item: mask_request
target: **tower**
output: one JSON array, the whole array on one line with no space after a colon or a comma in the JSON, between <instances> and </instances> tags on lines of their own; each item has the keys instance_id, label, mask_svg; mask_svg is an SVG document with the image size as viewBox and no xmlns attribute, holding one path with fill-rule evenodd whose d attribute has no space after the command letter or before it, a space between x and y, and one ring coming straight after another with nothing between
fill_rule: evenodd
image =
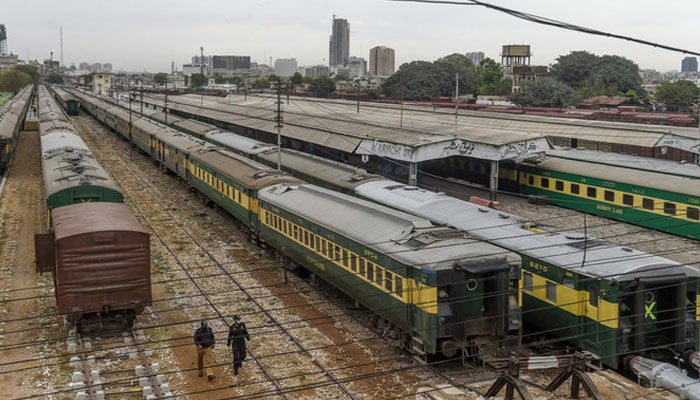
<instances>
[{"instance_id":1,"label":"tower","mask_svg":"<svg viewBox=\"0 0 700 400\"><path fill-rule=\"evenodd\" d=\"M63 41L62 26L60 26L60 64L62 68L64 65L63 46Z\"/></svg>"},{"instance_id":2,"label":"tower","mask_svg":"<svg viewBox=\"0 0 700 400\"><path fill-rule=\"evenodd\" d=\"M336 66L346 66L349 58L349 39L350 31L347 19L340 19L333 15L332 33L329 42L329 66L333 67Z\"/></svg>"}]
</instances>

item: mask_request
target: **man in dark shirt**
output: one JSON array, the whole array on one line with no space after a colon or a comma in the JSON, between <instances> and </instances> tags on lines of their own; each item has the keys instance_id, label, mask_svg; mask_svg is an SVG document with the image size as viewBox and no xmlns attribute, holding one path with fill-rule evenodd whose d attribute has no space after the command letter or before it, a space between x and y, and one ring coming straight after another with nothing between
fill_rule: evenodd
<instances>
[{"instance_id":1,"label":"man in dark shirt","mask_svg":"<svg viewBox=\"0 0 700 400\"><path fill-rule=\"evenodd\" d=\"M215 344L215 337L211 328L207 324L207 320L202 320L199 328L194 332L194 340L197 350L197 365L199 373L198 376L203 378L204 374L204 368L205 360L211 352ZM211 382L215 377L207 367L206 369L206 375Z\"/></svg>"},{"instance_id":2,"label":"man in dark shirt","mask_svg":"<svg viewBox=\"0 0 700 400\"><path fill-rule=\"evenodd\" d=\"M242 363L246 356L246 340L250 341L250 338L245 325L239 316L236 315L230 328L227 341L227 345L232 347L233 358L234 376L238 375L238 371L242 364Z\"/></svg>"}]
</instances>

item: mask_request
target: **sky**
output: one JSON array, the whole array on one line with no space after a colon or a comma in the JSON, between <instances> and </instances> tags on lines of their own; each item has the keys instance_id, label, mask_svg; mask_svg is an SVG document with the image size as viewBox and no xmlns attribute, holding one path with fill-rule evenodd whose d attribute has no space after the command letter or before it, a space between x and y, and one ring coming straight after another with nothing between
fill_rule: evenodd
<instances>
[{"instance_id":1,"label":"sky","mask_svg":"<svg viewBox=\"0 0 700 400\"><path fill-rule=\"evenodd\" d=\"M369 50L376 46L387 46L395 49L396 69L403 63L419 60L432 61L447 54L480 51L499 62L501 46L508 44L530 44L533 65L551 65L559 57L572 51L585 50L598 55L610 54L623 56L635 62L643 69L655 69L661 71L680 70L681 61L687 54L660 49L617 39L595 36L532 23L484 7L400 2L384 0L116 0L25 0L3 8L0 20L7 27L8 49L23 59L48 59L52 50L54 60L60 60L60 26L63 30L63 57L65 65L101 62L111 62L114 70L161 72L169 72L173 60L178 70L203 48L205 55L250 55L251 61L267 64L279 58L296 58L299 66L326 64L333 14L350 22L350 55L369 59ZM700 42L697 37L700 1L696 0L616 0L481 0L488 3L595 29L654 42L700 53Z\"/></svg>"}]
</instances>

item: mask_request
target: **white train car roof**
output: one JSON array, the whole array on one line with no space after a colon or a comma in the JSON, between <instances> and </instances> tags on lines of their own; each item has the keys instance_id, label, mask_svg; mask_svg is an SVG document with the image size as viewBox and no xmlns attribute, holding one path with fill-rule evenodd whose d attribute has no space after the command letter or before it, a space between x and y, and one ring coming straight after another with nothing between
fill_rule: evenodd
<instances>
[{"instance_id":1,"label":"white train car roof","mask_svg":"<svg viewBox=\"0 0 700 400\"><path fill-rule=\"evenodd\" d=\"M330 182L336 187L341 187L345 190L351 190L360 183L384 178L379 175L369 173L364 169L294 150L288 149L283 149L281 159L284 170L291 170L293 175L300 173L304 174L324 182ZM270 165L276 165L278 158L276 147L258 155L258 158L264 160Z\"/></svg>"},{"instance_id":2,"label":"white train car roof","mask_svg":"<svg viewBox=\"0 0 700 400\"><path fill-rule=\"evenodd\" d=\"M558 232L547 228L532 229L535 225L516 216L480 206L438 193L428 191L387 180L369 182L359 186L356 191L358 195L401 210L412 213L435 222L452 226L477 238L582 275L597 278L612 280L631 280L639 276L658 276L670 274L684 274L688 276L700 277L700 272L693 268L667 259L585 236L579 232L567 231Z\"/></svg>"},{"instance_id":3,"label":"white train car roof","mask_svg":"<svg viewBox=\"0 0 700 400\"><path fill-rule=\"evenodd\" d=\"M73 132L64 130L55 130L41 136L41 147L42 157L52 154L69 151L69 152L87 154L92 154L92 152L81 138Z\"/></svg>"},{"instance_id":4,"label":"white train car roof","mask_svg":"<svg viewBox=\"0 0 700 400\"><path fill-rule=\"evenodd\" d=\"M507 258L510 264L519 264L519 256L503 249L481 241L476 241L468 235L450 228L435 226L428 220L347 195L342 194L309 184L292 185L282 184L262 189L259 193L259 199L303 218L373 249L379 253L387 255L407 265L430 271L453 268L456 263L473 264L481 264L490 263L497 259Z\"/></svg>"},{"instance_id":5,"label":"white train car roof","mask_svg":"<svg viewBox=\"0 0 700 400\"><path fill-rule=\"evenodd\" d=\"M576 159L559 157L552 155L547 155L542 158L529 158L522 161L524 165L529 164L542 169L624 183L637 186L662 190L675 193L681 193L700 197L700 175L697 171L700 167L692 166L682 169L691 174L683 176L662 171L671 169L669 164L662 168L660 161L652 164L647 160L639 160L637 164L632 164L633 160L628 160L626 164L651 167L656 164L657 168L641 168L631 171L632 167L621 163L614 165L597 160L591 155L591 160L581 157ZM606 157L609 161L611 157ZM599 155L600 160L603 157Z\"/></svg>"},{"instance_id":6,"label":"white train car roof","mask_svg":"<svg viewBox=\"0 0 700 400\"><path fill-rule=\"evenodd\" d=\"M50 196L56 193L72 187L87 185L103 187L117 192L121 192L111 177L91 154L86 153L67 151L42 154L42 167L44 176L46 195Z\"/></svg>"},{"instance_id":7,"label":"white train car roof","mask_svg":"<svg viewBox=\"0 0 700 400\"><path fill-rule=\"evenodd\" d=\"M252 139L227 131L212 131L204 135L206 139L223 147L226 147L238 152L248 155L256 155L271 150L276 150L276 145L269 144Z\"/></svg>"}]
</instances>

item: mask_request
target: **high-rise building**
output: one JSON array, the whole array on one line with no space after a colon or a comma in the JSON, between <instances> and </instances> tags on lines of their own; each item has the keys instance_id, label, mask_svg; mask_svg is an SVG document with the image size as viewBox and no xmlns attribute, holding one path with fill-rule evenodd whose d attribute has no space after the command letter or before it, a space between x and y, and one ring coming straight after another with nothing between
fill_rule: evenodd
<instances>
[{"instance_id":1,"label":"high-rise building","mask_svg":"<svg viewBox=\"0 0 700 400\"><path fill-rule=\"evenodd\" d=\"M349 77L352 78L359 78L357 77L364 78L367 74L367 60L361 57L352 56L349 57L347 66L350 71Z\"/></svg>"},{"instance_id":2,"label":"high-rise building","mask_svg":"<svg viewBox=\"0 0 700 400\"><path fill-rule=\"evenodd\" d=\"M349 58L350 27L346 19L340 19L335 17L335 14L333 17L332 32L329 42L329 66L333 67L336 66L346 66Z\"/></svg>"},{"instance_id":3,"label":"high-rise building","mask_svg":"<svg viewBox=\"0 0 700 400\"><path fill-rule=\"evenodd\" d=\"M102 65L104 71L112 71L113 67L111 63L104 63L103 66Z\"/></svg>"},{"instance_id":4,"label":"high-rise building","mask_svg":"<svg viewBox=\"0 0 700 400\"><path fill-rule=\"evenodd\" d=\"M316 66L309 66L305 67L305 71L304 76L308 77L317 78L321 76L329 76L330 74L330 69L328 66L322 65L318 65Z\"/></svg>"},{"instance_id":5,"label":"high-rise building","mask_svg":"<svg viewBox=\"0 0 700 400\"><path fill-rule=\"evenodd\" d=\"M0 24L0 55L4 55L7 54L7 35L6 28L4 24Z\"/></svg>"},{"instance_id":6,"label":"high-rise building","mask_svg":"<svg viewBox=\"0 0 700 400\"><path fill-rule=\"evenodd\" d=\"M697 58L695 57L685 57L682 61L681 73L682 72L698 72L698 65Z\"/></svg>"},{"instance_id":7,"label":"high-rise building","mask_svg":"<svg viewBox=\"0 0 700 400\"><path fill-rule=\"evenodd\" d=\"M234 56L228 55L224 56L220 55L212 55L212 73L227 77L234 76L246 75L250 73L251 64L250 60L250 56Z\"/></svg>"},{"instance_id":8,"label":"high-rise building","mask_svg":"<svg viewBox=\"0 0 700 400\"><path fill-rule=\"evenodd\" d=\"M394 73L395 63L394 49L382 46L378 46L370 49L370 76L387 77Z\"/></svg>"},{"instance_id":9,"label":"high-rise building","mask_svg":"<svg viewBox=\"0 0 700 400\"><path fill-rule=\"evenodd\" d=\"M474 65L478 65L484 58L485 60L485 53L483 52L467 52L465 55Z\"/></svg>"},{"instance_id":10,"label":"high-rise building","mask_svg":"<svg viewBox=\"0 0 700 400\"><path fill-rule=\"evenodd\" d=\"M297 71L297 62L295 58L291 58L289 59L279 59L275 60L274 67L275 74L282 77L290 77L294 75Z\"/></svg>"}]
</instances>

